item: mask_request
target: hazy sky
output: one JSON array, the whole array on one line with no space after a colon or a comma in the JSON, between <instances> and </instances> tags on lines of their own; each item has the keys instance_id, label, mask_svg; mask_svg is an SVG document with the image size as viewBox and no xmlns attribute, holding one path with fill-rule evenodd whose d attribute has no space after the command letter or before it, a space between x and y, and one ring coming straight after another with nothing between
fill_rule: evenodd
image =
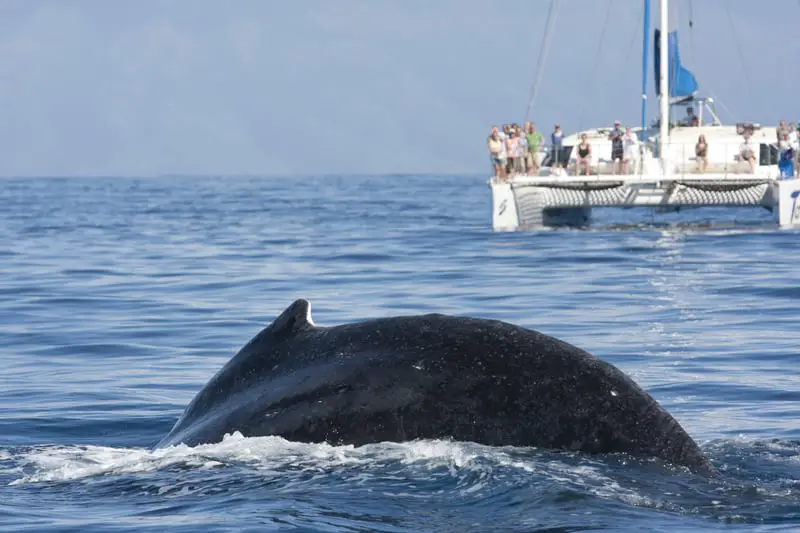
<instances>
[{"instance_id":1,"label":"hazy sky","mask_svg":"<svg viewBox=\"0 0 800 533\"><path fill-rule=\"evenodd\" d=\"M485 139L491 124L525 120L549 0L226 0L0 0L0 175L305 174L436 172L488 173ZM682 62L697 76L701 92L718 98L722 121L755 120L764 123L800 119L797 103L800 3L796 0L693 0L694 30L688 32L689 0L673 0L672 23L679 26ZM568 131L618 120L638 125L640 104L642 2L638 0L561 0L553 42L532 117L546 134L557 121ZM652 28L657 24L658 0L653 0ZM651 98L651 113L657 113L655 98ZM652 96L653 74L647 73Z\"/></svg>"}]
</instances>

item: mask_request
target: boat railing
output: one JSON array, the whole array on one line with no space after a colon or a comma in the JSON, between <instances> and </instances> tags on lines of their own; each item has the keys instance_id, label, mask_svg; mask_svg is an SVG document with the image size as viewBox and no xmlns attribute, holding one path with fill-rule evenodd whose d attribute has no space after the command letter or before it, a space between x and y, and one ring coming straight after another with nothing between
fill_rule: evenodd
<instances>
[{"instance_id":1,"label":"boat railing","mask_svg":"<svg viewBox=\"0 0 800 533\"><path fill-rule=\"evenodd\" d=\"M781 151L776 143L765 143L760 140L752 140L753 163L744 157L741 149L742 140L707 142L706 158L697 155L696 142L672 142L663 146L663 161L657 157L660 148L657 143L642 143L639 150L635 150L625 166L618 161L612 163L610 147L593 148L588 177L583 164L578 169L575 146L573 148L568 161L559 168L549 164L541 168L538 174L519 175L530 178L570 178L574 180L597 179L616 179L652 181L658 177L712 179L773 179L793 176L797 164L796 160L781 161Z\"/></svg>"}]
</instances>

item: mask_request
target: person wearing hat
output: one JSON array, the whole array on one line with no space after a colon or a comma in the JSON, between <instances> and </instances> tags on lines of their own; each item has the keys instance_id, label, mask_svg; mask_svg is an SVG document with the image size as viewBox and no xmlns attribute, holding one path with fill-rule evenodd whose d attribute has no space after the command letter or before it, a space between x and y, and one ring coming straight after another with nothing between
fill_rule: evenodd
<instances>
[{"instance_id":1,"label":"person wearing hat","mask_svg":"<svg viewBox=\"0 0 800 533\"><path fill-rule=\"evenodd\" d=\"M621 171L622 162L624 158L624 142L623 144L624 131L622 130L620 121L614 121L614 126L609 135L609 139L612 144L612 152L611 156L612 168L612 173L617 175L617 161L619 161L619 167Z\"/></svg>"}]
</instances>

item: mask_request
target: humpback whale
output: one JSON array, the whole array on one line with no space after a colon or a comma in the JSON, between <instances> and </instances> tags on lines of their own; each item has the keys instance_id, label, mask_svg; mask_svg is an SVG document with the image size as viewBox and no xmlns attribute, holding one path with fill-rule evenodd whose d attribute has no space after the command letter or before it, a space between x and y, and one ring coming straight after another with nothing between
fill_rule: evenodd
<instances>
[{"instance_id":1,"label":"humpback whale","mask_svg":"<svg viewBox=\"0 0 800 533\"><path fill-rule=\"evenodd\" d=\"M169 433L155 447L180 444L193 445L220 442L225 435L238 431L245 436L279 436L293 441L359 445L376 442L447 438L497 446L514 445L597 454L616 453L658 458L703 474L714 471L702 450L671 415L621 370L581 349L536 331L496 320L434 314L381 318L329 327L317 327L312 320L309 302L300 298L244 346L196 395Z\"/></svg>"}]
</instances>

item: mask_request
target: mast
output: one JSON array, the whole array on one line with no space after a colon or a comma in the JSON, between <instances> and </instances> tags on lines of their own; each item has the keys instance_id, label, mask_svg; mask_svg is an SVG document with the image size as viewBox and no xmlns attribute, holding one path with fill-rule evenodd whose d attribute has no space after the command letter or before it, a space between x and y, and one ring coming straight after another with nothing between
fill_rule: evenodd
<instances>
[{"instance_id":1,"label":"mast","mask_svg":"<svg viewBox=\"0 0 800 533\"><path fill-rule=\"evenodd\" d=\"M648 66L648 48L650 37L649 23L650 15L650 0L644 0L644 13L643 36L643 51L642 74L642 97L641 120L641 125L640 140L645 142L646 136L646 120L647 88Z\"/></svg>"},{"instance_id":2,"label":"mast","mask_svg":"<svg viewBox=\"0 0 800 533\"><path fill-rule=\"evenodd\" d=\"M668 49L669 15L668 0L661 0L660 11L660 70L659 74L660 84L660 127L659 150L659 158L662 164L662 168L666 171L665 158L665 148L669 142L669 113L670 91L668 75L669 64Z\"/></svg>"}]
</instances>

